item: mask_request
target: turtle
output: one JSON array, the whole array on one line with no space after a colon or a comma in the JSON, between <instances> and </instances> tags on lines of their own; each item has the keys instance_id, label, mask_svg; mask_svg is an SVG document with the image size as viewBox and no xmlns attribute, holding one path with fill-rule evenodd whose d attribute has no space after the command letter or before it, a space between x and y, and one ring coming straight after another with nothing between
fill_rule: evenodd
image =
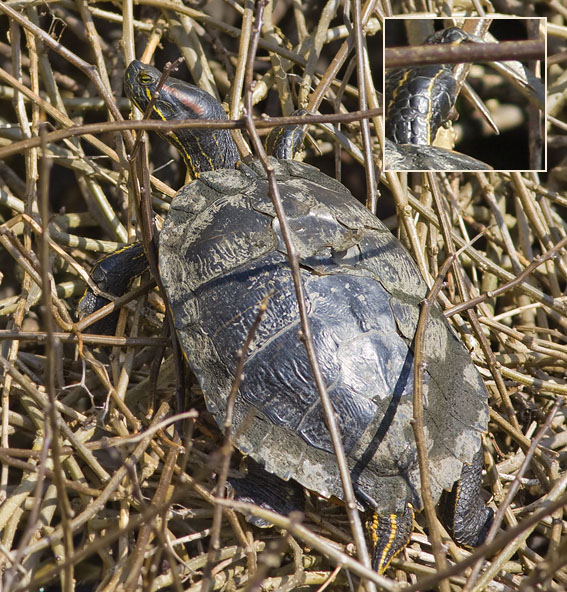
<instances>
[{"instance_id":1,"label":"turtle","mask_svg":"<svg viewBox=\"0 0 567 592\"><path fill-rule=\"evenodd\" d=\"M437 146L425 146L417 144L396 144L386 137L384 148L384 157L385 169L391 171L457 171L493 170L493 168L485 163L465 154Z\"/></svg>"},{"instance_id":2,"label":"turtle","mask_svg":"<svg viewBox=\"0 0 567 592\"><path fill-rule=\"evenodd\" d=\"M280 225L270 198L266 173L259 160L241 161L229 130L194 129L173 130L163 136L179 149L193 179L176 193L159 237L159 270L182 350L204 394L206 405L221 427L224 423L227 399L234 381L238 354L256 318L260 303L267 298L266 314L252 337L234 407L233 429L235 446L264 470L284 481L292 480L323 497L344 497L333 449L307 355L299 335L301 327L294 286ZM378 218L362 205L344 185L310 165L293 160L298 128L289 127L273 131L268 142L279 158L270 158L299 260L307 307L318 359L338 421L357 500L367 515L368 535L373 544L372 565L381 574L407 543L413 528L414 511L422 509L416 446L411 425L414 353L412 347L421 301L427 296L427 285L410 254ZM482 438L488 423L488 393L470 356L436 303L429 316L425 339L424 418L433 501L446 495L444 518L449 531L458 543L469 546L482 544L492 520L492 509L486 506L481 496ZM164 120L227 118L218 100L201 89L171 76L158 90L161 71L134 59L125 70L124 83L126 95L143 113L154 96L151 117Z\"/></svg>"},{"instance_id":3,"label":"turtle","mask_svg":"<svg viewBox=\"0 0 567 592\"><path fill-rule=\"evenodd\" d=\"M397 144L431 145L439 128L450 119L456 100L457 85L452 64L442 63L389 70L386 75L385 93L386 116L385 135ZM433 34L424 41L427 45L444 44L453 45L480 40L457 27L449 27Z\"/></svg>"},{"instance_id":4,"label":"turtle","mask_svg":"<svg viewBox=\"0 0 567 592\"><path fill-rule=\"evenodd\" d=\"M392 69L386 73L384 93L385 115L385 165L388 170L490 170L489 165L467 155L443 148L432 146L438 129L456 115L454 109L457 97L457 82L455 78L453 64L442 63ZM462 43L482 43L482 39L457 27L450 27L436 32L425 40L425 44L434 44L458 45Z\"/></svg>"}]
</instances>

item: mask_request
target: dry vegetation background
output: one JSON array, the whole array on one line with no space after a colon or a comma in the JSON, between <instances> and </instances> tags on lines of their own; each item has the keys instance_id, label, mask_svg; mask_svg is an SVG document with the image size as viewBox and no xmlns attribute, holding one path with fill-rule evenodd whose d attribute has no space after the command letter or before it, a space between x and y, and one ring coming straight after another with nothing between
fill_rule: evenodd
<instances>
[{"instance_id":1,"label":"dry vegetation background","mask_svg":"<svg viewBox=\"0 0 567 592\"><path fill-rule=\"evenodd\" d=\"M241 77L248 47L245 33L255 14L254 4L226 0L195 5L177 0L110 1L106 2L9 0L0 3L0 372L1 380L0 569L2 590L357 590L362 572L353 558L347 567L328 557L339 549L354 556L345 510L313 496L302 524L281 518L272 530L253 529L227 508L218 551L208 554L213 512L214 471L222 438L195 385L188 390L186 441L176 444L170 419L174 411L175 374L168 340L163 333L164 302L146 277L122 318L117 335L102 345L73 326L74 313L91 266L101 255L135 239L138 224L127 159L132 135L97 124L129 117L130 107L121 90L124 67L134 56L161 66L182 55L186 62L178 74L227 100L236 115L243 91ZM490 394L491 422L485 441L485 490L502 515L500 533L489 548L476 551L481 560L473 574L467 551L448 543L446 556L452 571L447 585L453 590L565 590L567 586L567 416L566 185L567 10L562 2L502 0L475 3L367 0L359 14L356 3L281 1L266 7L254 72L254 114L287 115L299 104L324 113L345 113L360 109L356 55L348 41L359 26L366 58L363 76L369 108L381 106L383 15L435 11L429 14L494 12L548 18L548 169L547 173L421 174L381 174L376 190L377 212L403 239L428 278L434 279L447 256L481 232L481 238L461 251L443 286L441 301L446 309L484 294L451 317L485 379ZM344 182L363 201L367 193L366 180L380 167L379 116L370 120L370 144L365 150L359 122L312 127L305 159ZM421 515L407 551L396 559L383 589L436 587L435 578L426 586L414 582L437 573ZM169 145L151 134L152 199L155 212L165 216L171 197L184 182L185 168ZM55 131L72 129L76 134L53 136ZM90 123L88 134L76 129Z\"/></svg>"}]
</instances>

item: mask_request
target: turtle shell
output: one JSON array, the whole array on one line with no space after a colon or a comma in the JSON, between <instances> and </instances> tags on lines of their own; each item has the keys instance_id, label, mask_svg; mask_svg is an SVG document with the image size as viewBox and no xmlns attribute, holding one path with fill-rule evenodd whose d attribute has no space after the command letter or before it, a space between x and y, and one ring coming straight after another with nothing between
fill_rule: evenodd
<instances>
[{"instance_id":1,"label":"turtle shell","mask_svg":"<svg viewBox=\"0 0 567 592\"><path fill-rule=\"evenodd\" d=\"M326 497L343 495L333 450L304 345L299 338L300 322L294 286L279 223L268 192L268 183L262 166L256 162L235 170L222 170L205 173L177 193L160 236L160 269L183 350L204 392L208 408L222 427L239 352L257 315L262 299L269 294L268 307L247 354L242 382L236 399L233 430L236 447L285 480L291 478ZM419 305L428 290L412 257L377 218L361 205L344 186L307 164L273 159L279 190L300 259L300 267L317 354L339 425L355 488L360 498L384 513L401 512L408 500L421 509L419 468L412 426L413 356L411 344L419 316ZM425 343L424 417L434 501L459 478L463 463L471 463L487 425L487 393L467 351L446 322L439 307L432 308Z\"/></svg>"}]
</instances>

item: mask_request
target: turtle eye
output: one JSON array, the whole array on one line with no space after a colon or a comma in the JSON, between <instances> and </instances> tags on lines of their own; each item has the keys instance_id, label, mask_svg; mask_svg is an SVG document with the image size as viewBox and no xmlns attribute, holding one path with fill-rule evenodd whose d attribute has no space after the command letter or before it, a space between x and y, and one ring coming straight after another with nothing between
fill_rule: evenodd
<instances>
[{"instance_id":1,"label":"turtle eye","mask_svg":"<svg viewBox=\"0 0 567 592\"><path fill-rule=\"evenodd\" d=\"M137 77L139 83L145 85L149 84L151 82L152 78L150 74L146 71L142 70L143 71L140 71Z\"/></svg>"}]
</instances>

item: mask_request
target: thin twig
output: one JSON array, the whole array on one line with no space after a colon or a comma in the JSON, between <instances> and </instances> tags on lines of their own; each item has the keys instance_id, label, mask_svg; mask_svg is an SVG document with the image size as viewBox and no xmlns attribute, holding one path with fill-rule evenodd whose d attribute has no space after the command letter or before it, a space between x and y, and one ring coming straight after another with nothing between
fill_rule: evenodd
<instances>
[{"instance_id":1,"label":"thin twig","mask_svg":"<svg viewBox=\"0 0 567 592\"><path fill-rule=\"evenodd\" d=\"M506 292L516 287L524 285L526 281L535 271L539 267L548 260L552 260L567 244L567 237L565 237L543 254L535 258L523 271L513 278L499 286L498 288L477 296L445 310L445 316L449 318L454 315L474 308L480 304L501 295Z\"/></svg>"},{"instance_id":2,"label":"thin twig","mask_svg":"<svg viewBox=\"0 0 567 592\"><path fill-rule=\"evenodd\" d=\"M39 131L42 141L42 152L40 176L40 198L39 203L41 217L45 230L42 234L40 261L43 300L44 304L44 323L47 335L46 350L47 357L46 370L46 388L49 404L47 411L46 433L51 444L51 456L54 467L54 479L60 503L61 521L65 558L71 557L74 552L73 536L70 524L72 516L72 511L65 484L65 476L61 460L60 445L59 415L56 406L56 385L55 381L56 363L59 356L60 345L53 336L54 324L51 312L52 308L50 300L52 276L50 270L50 256L48 234L48 223L50 215L49 206L49 183L50 165L45 154L45 131L43 126ZM72 592L74 585L74 572L72 564L68 564L65 570L62 585L64 592Z\"/></svg>"},{"instance_id":3,"label":"thin twig","mask_svg":"<svg viewBox=\"0 0 567 592\"><path fill-rule=\"evenodd\" d=\"M393 68L442 63L477 63L512 60L543 60L545 53L545 41L506 41L498 43L447 45L431 45L389 48L385 48L385 60L386 68Z\"/></svg>"},{"instance_id":4,"label":"thin twig","mask_svg":"<svg viewBox=\"0 0 567 592\"><path fill-rule=\"evenodd\" d=\"M224 441L220 451L221 456L219 466L217 481L217 496L220 500L226 497L226 484L230 466L230 462L234 446L232 438L232 430L234 407L239 388L243 378L244 367L251 344L266 312L271 294L267 294L260 304L258 312L238 353L236 367L230 393L226 402L226 410L224 424ZM223 511L223 506L216 504L214 510L209 549L210 560L206 565L202 581L202 592L207 592L212 585L211 573L215 555L218 552Z\"/></svg>"},{"instance_id":5,"label":"thin twig","mask_svg":"<svg viewBox=\"0 0 567 592\"><path fill-rule=\"evenodd\" d=\"M485 539L485 543L489 544L493 541L502 523L504 516L521 485L521 480L530 465L536 449L539 445L542 439L549 429L556 414L563 402L561 400L557 400L552 407L547 416L546 421L532 440L520 468L516 473L514 481L509 489L505 499L500 503L492 524ZM478 576L482 567L482 560L479 560L473 567L463 590L463 592L470 592L475 584Z\"/></svg>"},{"instance_id":6,"label":"thin twig","mask_svg":"<svg viewBox=\"0 0 567 592\"><path fill-rule=\"evenodd\" d=\"M246 127L246 119L237 120L172 120L168 121L146 120L129 120L89 124L56 131L46 134L46 143L54 143L68 138L93 134L101 134L115 131L136 130L151 130L163 133L178 129L240 129ZM254 120L254 125L259 129L263 129L299 123L303 124L344 123L363 120L381 114L382 109L372 109L364 112L357 111L341 114L327 114L263 118ZM39 146L41 142L38 135L0 148L0 160L11 156Z\"/></svg>"},{"instance_id":7,"label":"thin twig","mask_svg":"<svg viewBox=\"0 0 567 592\"><path fill-rule=\"evenodd\" d=\"M305 298L305 293L300 273L298 253L293 242L277 184L273 167L269 162L251 117L252 68L262 21L262 12L265 0L259 0L256 5L256 22L248 58L245 100L246 108L245 113L246 127L253 146L267 174L270 193L278 219L285 244L296 293L302 329L302 339L305 346L321 401L336 457L344 493L346 509L361 563L369 568L370 562L356 500L336 418L319 364L314 344ZM366 582L369 592L374 589L372 582Z\"/></svg>"},{"instance_id":8,"label":"thin twig","mask_svg":"<svg viewBox=\"0 0 567 592\"><path fill-rule=\"evenodd\" d=\"M429 527L433 553L435 557L437 571L445 571L447 566L434 502L431 495L430 472L427 450L427 440L425 435L423 411L423 379L426 363L424 359L424 351L427 325L431 308L434 304L448 272L456 258L456 254L447 259L440 270L435 282L422 303L413 343L414 353L414 369L413 418L412 423L418 456L421 486L421 495L426 516ZM448 580L442 580L439 585L444 592L448 592L449 587Z\"/></svg>"}]
</instances>

